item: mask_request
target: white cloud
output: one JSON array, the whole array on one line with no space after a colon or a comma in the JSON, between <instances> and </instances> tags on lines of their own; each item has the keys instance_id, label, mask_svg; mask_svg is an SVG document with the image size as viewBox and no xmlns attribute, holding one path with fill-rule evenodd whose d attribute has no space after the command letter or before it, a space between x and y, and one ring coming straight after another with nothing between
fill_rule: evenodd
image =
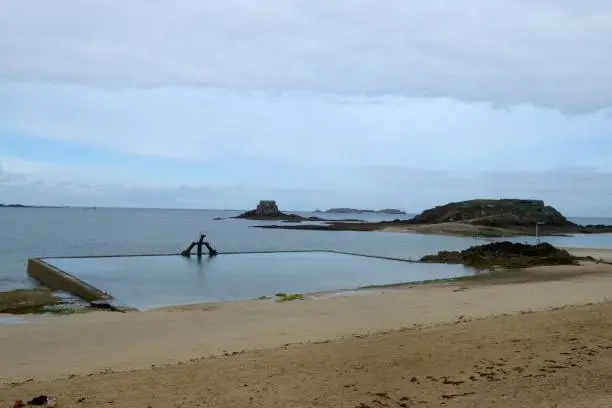
<instances>
[{"instance_id":1,"label":"white cloud","mask_svg":"<svg viewBox=\"0 0 612 408\"><path fill-rule=\"evenodd\" d=\"M401 208L413 213L448 202L479 198L531 198L542 199L569 215L612 215L612 191L604 187L612 184L612 171L604 171L592 168L571 168L533 171L472 171L463 173L417 169L399 166L370 166L353 169L346 177L330 173L328 182L311 185L297 184L292 186L283 179L270 179L264 185L259 178L245 178L239 183L216 183L194 178L181 183L152 183L141 180L114 182L95 178L90 176L64 177L71 174L87 174L104 168L86 165L78 165L54 167L47 164L13 159L4 161L21 170L19 183L0 183L0 201L20 202L25 204L186 208L228 208L244 209L253 207L259 199L276 199L285 210L325 208L343 206L370 208ZM116 173L127 173L130 167L120 166ZM0 180L7 174L18 174L0 170Z\"/></svg>"},{"instance_id":2,"label":"white cloud","mask_svg":"<svg viewBox=\"0 0 612 408\"><path fill-rule=\"evenodd\" d=\"M299 90L337 94L397 94L411 97L430 96L489 102L500 106L524 103L556 108L569 112L593 111L612 106L612 55L610 51L612 34L612 2L600 0L582 1L562 0L495 2L487 0L436 0L419 2L359 0L341 2L288 0L202 2L197 0L169 1L53 0L0 0L0 75L5 81L56 82L119 87L204 86L233 89Z\"/></svg>"},{"instance_id":3,"label":"white cloud","mask_svg":"<svg viewBox=\"0 0 612 408\"><path fill-rule=\"evenodd\" d=\"M497 2L485 0L434 0L423 2L357 0L341 2L290 0L229 0L222 2L142 0L123 2L108 0L0 1L0 139L0 199L27 203L191 207L249 207L260 198L275 198L286 208L320 208L336 206L399 207L415 211L444 202L475 197L510 196L543 198L569 213L601 213L612 197L602 186L610 185L612 169L612 69L612 2L556 0Z\"/></svg>"},{"instance_id":4,"label":"white cloud","mask_svg":"<svg viewBox=\"0 0 612 408\"><path fill-rule=\"evenodd\" d=\"M12 174L7 172L3 170L1 163L0 164L0 183L3 183L8 182L12 180L13 176Z\"/></svg>"},{"instance_id":5,"label":"white cloud","mask_svg":"<svg viewBox=\"0 0 612 408\"><path fill-rule=\"evenodd\" d=\"M22 181L25 179L25 175L17 172L7 170L5 165L0 158L0 183L8 184L9 183L17 183Z\"/></svg>"},{"instance_id":6,"label":"white cloud","mask_svg":"<svg viewBox=\"0 0 612 408\"><path fill-rule=\"evenodd\" d=\"M265 93L245 94L216 90L189 90L173 88L113 91L63 85L6 85L0 95L10 102L0 106L0 129L10 134L32 136L129 154L155 156L187 161L239 166L259 167L276 164L276 173L281 166L308 165L315 174L317 169L369 165L410 165L414 168L440 169L477 168L546 168L573 165L610 166L612 121L601 113L567 117L553 111L525 106L493 111L487 104L466 104L447 99L378 98L372 104L368 98L359 97L338 99L327 95L272 95ZM520 163L515 158L524 155L538 158Z\"/></svg>"}]
</instances>

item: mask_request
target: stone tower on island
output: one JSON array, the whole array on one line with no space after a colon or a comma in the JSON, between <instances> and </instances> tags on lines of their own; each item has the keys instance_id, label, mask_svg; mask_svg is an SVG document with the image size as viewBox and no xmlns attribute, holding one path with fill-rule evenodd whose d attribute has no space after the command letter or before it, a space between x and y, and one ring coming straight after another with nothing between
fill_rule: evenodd
<instances>
[{"instance_id":1,"label":"stone tower on island","mask_svg":"<svg viewBox=\"0 0 612 408\"><path fill-rule=\"evenodd\" d=\"M256 208L255 212L255 216L260 217L277 217L281 214L275 200L260 200L260 201Z\"/></svg>"}]
</instances>

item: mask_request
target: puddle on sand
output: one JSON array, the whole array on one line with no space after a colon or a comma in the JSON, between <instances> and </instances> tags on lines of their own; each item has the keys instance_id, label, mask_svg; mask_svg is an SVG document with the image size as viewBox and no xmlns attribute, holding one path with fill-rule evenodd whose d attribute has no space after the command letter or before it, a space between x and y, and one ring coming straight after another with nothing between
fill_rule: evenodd
<instances>
[{"instance_id":1,"label":"puddle on sand","mask_svg":"<svg viewBox=\"0 0 612 408\"><path fill-rule=\"evenodd\" d=\"M342 291L313 294L308 296L309 299L318 300L330 299L338 297L360 296L377 295L384 291L381 289L358 289L356 290L348 290Z\"/></svg>"},{"instance_id":2,"label":"puddle on sand","mask_svg":"<svg viewBox=\"0 0 612 408\"><path fill-rule=\"evenodd\" d=\"M10 315L5 315L7 316L0 315L0 325L7 325L24 324L28 323L28 319L26 317Z\"/></svg>"}]
</instances>

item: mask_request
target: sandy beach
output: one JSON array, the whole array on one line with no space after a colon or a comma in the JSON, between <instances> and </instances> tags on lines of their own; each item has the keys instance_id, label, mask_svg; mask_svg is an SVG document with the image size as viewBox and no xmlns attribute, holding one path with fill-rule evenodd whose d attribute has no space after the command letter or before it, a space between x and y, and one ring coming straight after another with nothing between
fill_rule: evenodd
<instances>
[{"instance_id":1,"label":"sandy beach","mask_svg":"<svg viewBox=\"0 0 612 408\"><path fill-rule=\"evenodd\" d=\"M590 257L608 262L612 262L612 250L608 249L592 248L571 248L563 248L570 252L573 255L579 257Z\"/></svg>"},{"instance_id":2,"label":"sandy beach","mask_svg":"<svg viewBox=\"0 0 612 408\"><path fill-rule=\"evenodd\" d=\"M481 281L393 288L356 296L277 303L267 300L198 305L146 312L120 313L97 312L92 314L48 317L34 315L27 324L0 325L0 406L41 394L56 395L62 407L157 407L180 406L342 407L469 406L606 406L612 370L607 362L612 356L612 304L606 302L612 294L612 265L585 263L580 266L538 267L519 272L510 279L506 275Z\"/></svg>"},{"instance_id":3,"label":"sandy beach","mask_svg":"<svg viewBox=\"0 0 612 408\"><path fill-rule=\"evenodd\" d=\"M410 225L392 226L394 225L387 226L379 230L382 232L408 233L431 234L438 234L456 236L472 236L481 234L486 236L487 235L501 236L508 235L520 235L520 233L512 231L506 228L501 228L485 227L463 222L441 222L443 223L430 224Z\"/></svg>"}]
</instances>

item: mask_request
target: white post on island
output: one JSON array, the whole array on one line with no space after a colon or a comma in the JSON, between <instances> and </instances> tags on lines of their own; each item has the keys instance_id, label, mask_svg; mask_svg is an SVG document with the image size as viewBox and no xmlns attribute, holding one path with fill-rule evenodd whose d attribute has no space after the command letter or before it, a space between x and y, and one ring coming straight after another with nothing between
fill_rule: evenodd
<instances>
[{"instance_id":1,"label":"white post on island","mask_svg":"<svg viewBox=\"0 0 612 408\"><path fill-rule=\"evenodd\" d=\"M542 222L536 222L535 227L535 232L536 244L540 244L539 233L539 225L543 225L546 223Z\"/></svg>"}]
</instances>

